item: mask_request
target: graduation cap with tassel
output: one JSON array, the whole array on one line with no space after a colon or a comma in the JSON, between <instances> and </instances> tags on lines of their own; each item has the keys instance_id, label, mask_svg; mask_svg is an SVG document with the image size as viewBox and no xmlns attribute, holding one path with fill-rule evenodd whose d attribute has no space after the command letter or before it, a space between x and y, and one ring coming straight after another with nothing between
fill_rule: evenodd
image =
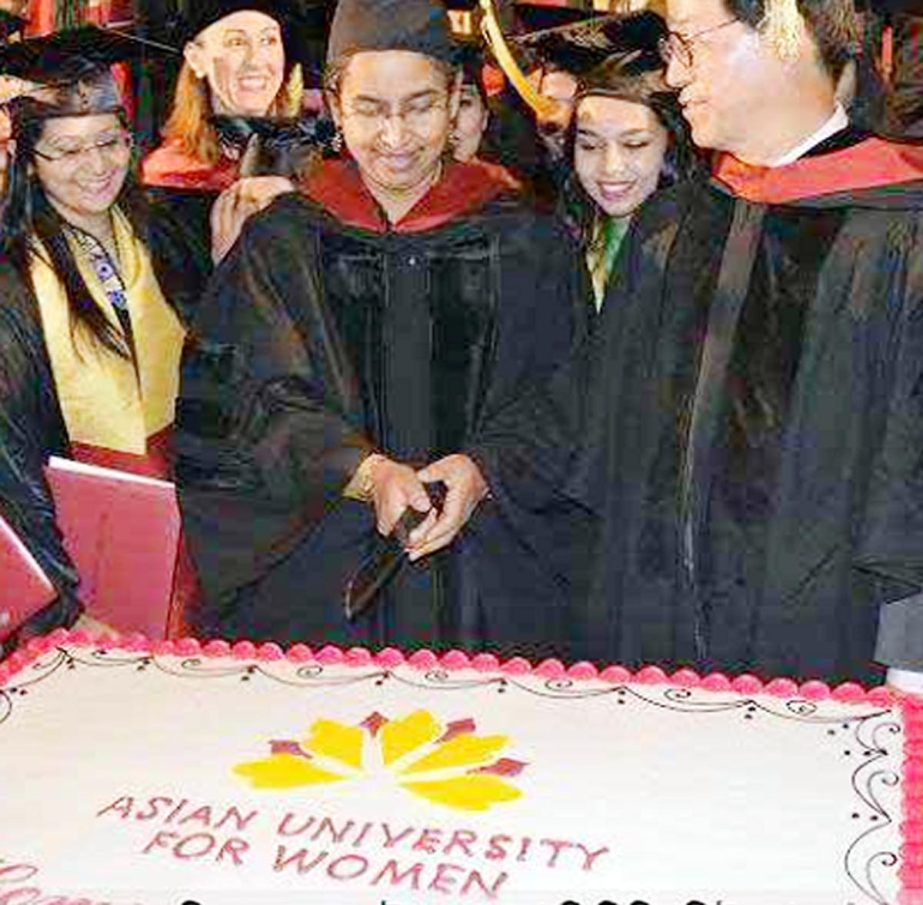
<instances>
[{"instance_id":1,"label":"graduation cap with tassel","mask_svg":"<svg viewBox=\"0 0 923 905\"><path fill-rule=\"evenodd\" d=\"M660 62L659 43L667 34L666 24L659 14L648 11L635 13L615 14L595 17L513 38L514 42L540 61L578 76L588 73L612 56L630 53L640 53Z\"/></svg>"},{"instance_id":2,"label":"graduation cap with tassel","mask_svg":"<svg viewBox=\"0 0 923 905\"><path fill-rule=\"evenodd\" d=\"M150 53L179 53L175 48L122 32L88 25L0 46L0 75L6 77L8 89L2 101L9 106L14 115L41 118L88 115L116 112L122 108L123 102L111 70L112 65L122 62L133 62Z\"/></svg>"},{"instance_id":3,"label":"graduation cap with tassel","mask_svg":"<svg viewBox=\"0 0 923 905\"><path fill-rule=\"evenodd\" d=\"M488 46L514 88L539 117L554 113L556 102L540 95L526 77L514 52L524 53L535 62L563 69L578 77L593 70L609 57L619 54L642 54L651 69L662 65L658 48L660 39L666 35L666 25L660 16L650 11L631 14L591 15L582 10L580 19L507 39L500 24L500 16L493 0L479 0L483 16L482 26Z\"/></svg>"},{"instance_id":4,"label":"graduation cap with tassel","mask_svg":"<svg viewBox=\"0 0 923 905\"><path fill-rule=\"evenodd\" d=\"M554 115L557 109L557 102L542 96L530 82L518 62L504 33L499 13L493 0L478 0L480 13L480 27L486 44L494 58L513 87L523 100L533 111L540 118Z\"/></svg>"}]
</instances>

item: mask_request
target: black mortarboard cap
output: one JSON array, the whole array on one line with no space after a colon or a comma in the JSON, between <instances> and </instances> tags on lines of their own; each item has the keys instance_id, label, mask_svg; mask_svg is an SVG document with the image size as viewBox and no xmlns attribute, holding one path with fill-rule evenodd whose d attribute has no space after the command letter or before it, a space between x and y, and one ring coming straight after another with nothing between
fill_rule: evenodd
<instances>
[{"instance_id":1,"label":"black mortarboard cap","mask_svg":"<svg viewBox=\"0 0 923 905\"><path fill-rule=\"evenodd\" d=\"M189 12L168 26L167 35L170 42L181 46L193 40L204 30L230 15L245 11L261 12L276 21L281 29L287 64L292 65L299 62L306 71L306 81L318 83L323 60L325 39L332 14L332 4L326 0L303 0L299 3L294 0L194 0L187 5Z\"/></svg>"},{"instance_id":2,"label":"black mortarboard cap","mask_svg":"<svg viewBox=\"0 0 923 905\"><path fill-rule=\"evenodd\" d=\"M86 25L0 46L0 74L48 84L69 78L72 73L88 68L104 68L119 62L131 62L151 53L180 53L175 48L121 31Z\"/></svg>"},{"instance_id":3,"label":"black mortarboard cap","mask_svg":"<svg viewBox=\"0 0 923 905\"><path fill-rule=\"evenodd\" d=\"M560 2L523 2L514 2L510 11L512 20L510 24L515 35L524 35L584 22L606 14L578 5ZM505 18L501 2L500 16Z\"/></svg>"},{"instance_id":4,"label":"black mortarboard cap","mask_svg":"<svg viewBox=\"0 0 923 905\"><path fill-rule=\"evenodd\" d=\"M458 64L462 69L465 81L476 82L480 80L480 74L485 62L484 48L480 45L472 42L460 43L456 60Z\"/></svg>"},{"instance_id":5,"label":"black mortarboard cap","mask_svg":"<svg viewBox=\"0 0 923 905\"><path fill-rule=\"evenodd\" d=\"M245 11L261 12L277 21L285 33L290 24L297 22L300 10L287 0L194 0L186 6L189 11L183 19L181 39L183 43L191 40L211 25L232 14Z\"/></svg>"},{"instance_id":6,"label":"black mortarboard cap","mask_svg":"<svg viewBox=\"0 0 923 905\"><path fill-rule=\"evenodd\" d=\"M646 12L596 17L556 28L541 31L512 39L539 62L559 68L578 76L589 72L613 55L638 54L652 61L652 66L660 63L659 42L668 34L664 20L654 12Z\"/></svg>"},{"instance_id":7,"label":"black mortarboard cap","mask_svg":"<svg viewBox=\"0 0 923 905\"><path fill-rule=\"evenodd\" d=\"M0 46L0 74L35 83L40 87L24 93L11 102L18 111L36 117L86 115L115 111L121 108L121 99L110 69L113 64L136 60L153 51L177 53L174 49L132 35L93 26L83 26Z\"/></svg>"},{"instance_id":8,"label":"black mortarboard cap","mask_svg":"<svg viewBox=\"0 0 923 905\"><path fill-rule=\"evenodd\" d=\"M446 7L438 0L339 0L330 31L327 56L328 64L349 53L366 51L403 50L415 52L451 63L457 60L457 47L452 38L450 24Z\"/></svg>"}]
</instances>

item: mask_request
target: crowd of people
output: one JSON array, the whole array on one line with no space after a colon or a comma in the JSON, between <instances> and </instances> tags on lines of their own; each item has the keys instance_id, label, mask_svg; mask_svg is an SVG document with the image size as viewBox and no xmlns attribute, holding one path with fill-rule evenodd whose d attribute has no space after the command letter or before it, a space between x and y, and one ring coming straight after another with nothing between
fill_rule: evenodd
<instances>
[{"instance_id":1,"label":"crowd of people","mask_svg":"<svg viewBox=\"0 0 923 905\"><path fill-rule=\"evenodd\" d=\"M667 0L664 11L590 17L511 40L523 67L500 85L489 49L454 35L440 0L338 0L327 40L321 109L308 117L293 13L281 0L229 0L196 6L162 143L138 160L123 98L109 65L137 50L127 37L66 33L9 44L0 55L10 139L0 212L0 511L52 579L58 599L16 632L15 639L76 621L81 612L80 581L64 548L42 467L53 454L175 480L185 533L172 630L225 639L489 650L508 655L881 682L923 692L923 152L915 145L914 54L901 44L897 74L875 56L882 12L857 9L854 0ZM343 591L397 531L408 560L355 619L344 613Z\"/></svg>"}]
</instances>

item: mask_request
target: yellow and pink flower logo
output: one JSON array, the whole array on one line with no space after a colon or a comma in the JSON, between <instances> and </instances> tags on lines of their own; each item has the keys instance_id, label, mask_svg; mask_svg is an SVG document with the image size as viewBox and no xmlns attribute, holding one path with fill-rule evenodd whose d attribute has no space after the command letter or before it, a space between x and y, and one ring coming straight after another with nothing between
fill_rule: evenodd
<instances>
[{"instance_id":1,"label":"yellow and pink flower logo","mask_svg":"<svg viewBox=\"0 0 923 905\"><path fill-rule=\"evenodd\" d=\"M442 725L431 713L421 710L392 721L375 712L356 727L325 719L315 720L302 740L272 740L269 757L235 766L234 772L259 790L284 790L365 780L390 781L413 794L439 805L463 811L485 811L496 805L517 800L523 793L508 780L521 774L527 764L500 756L511 740L505 735L480 736L472 718Z\"/></svg>"}]
</instances>

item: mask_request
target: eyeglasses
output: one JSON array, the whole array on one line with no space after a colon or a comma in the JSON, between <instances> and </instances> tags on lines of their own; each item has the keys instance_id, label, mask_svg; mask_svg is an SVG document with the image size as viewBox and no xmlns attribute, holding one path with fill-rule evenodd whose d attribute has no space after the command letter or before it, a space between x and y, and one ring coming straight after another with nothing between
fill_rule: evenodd
<instances>
[{"instance_id":1,"label":"eyeglasses","mask_svg":"<svg viewBox=\"0 0 923 905\"><path fill-rule=\"evenodd\" d=\"M89 159L95 151L108 156L117 156L130 151L134 143L131 135L125 131L102 136L86 144L72 148L62 148L52 147L42 150L37 147L33 150L37 156L51 162L59 162L75 168Z\"/></svg>"},{"instance_id":2,"label":"eyeglasses","mask_svg":"<svg viewBox=\"0 0 923 905\"><path fill-rule=\"evenodd\" d=\"M686 37L676 32L670 32L658 41L658 49L661 57L665 64L669 65L675 59L685 67L690 68L694 62L694 44L704 36L726 28L740 21L737 17L702 30Z\"/></svg>"},{"instance_id":3,"label":"eyeglasses","mask_svg":"<svg viewBox=\"0 0 923 905\"><path fill-rule=\"evenodd\" d=\"M444 95L428 95L413 100L396 110L392 110L382 103L360 100L351 106L343 108L344 114L356 120L365 130L382 130L395 116L408 128L415 131L424 131L433 125L437 114L447 109L449 98Z\"/></svg>"}]
</instances>

